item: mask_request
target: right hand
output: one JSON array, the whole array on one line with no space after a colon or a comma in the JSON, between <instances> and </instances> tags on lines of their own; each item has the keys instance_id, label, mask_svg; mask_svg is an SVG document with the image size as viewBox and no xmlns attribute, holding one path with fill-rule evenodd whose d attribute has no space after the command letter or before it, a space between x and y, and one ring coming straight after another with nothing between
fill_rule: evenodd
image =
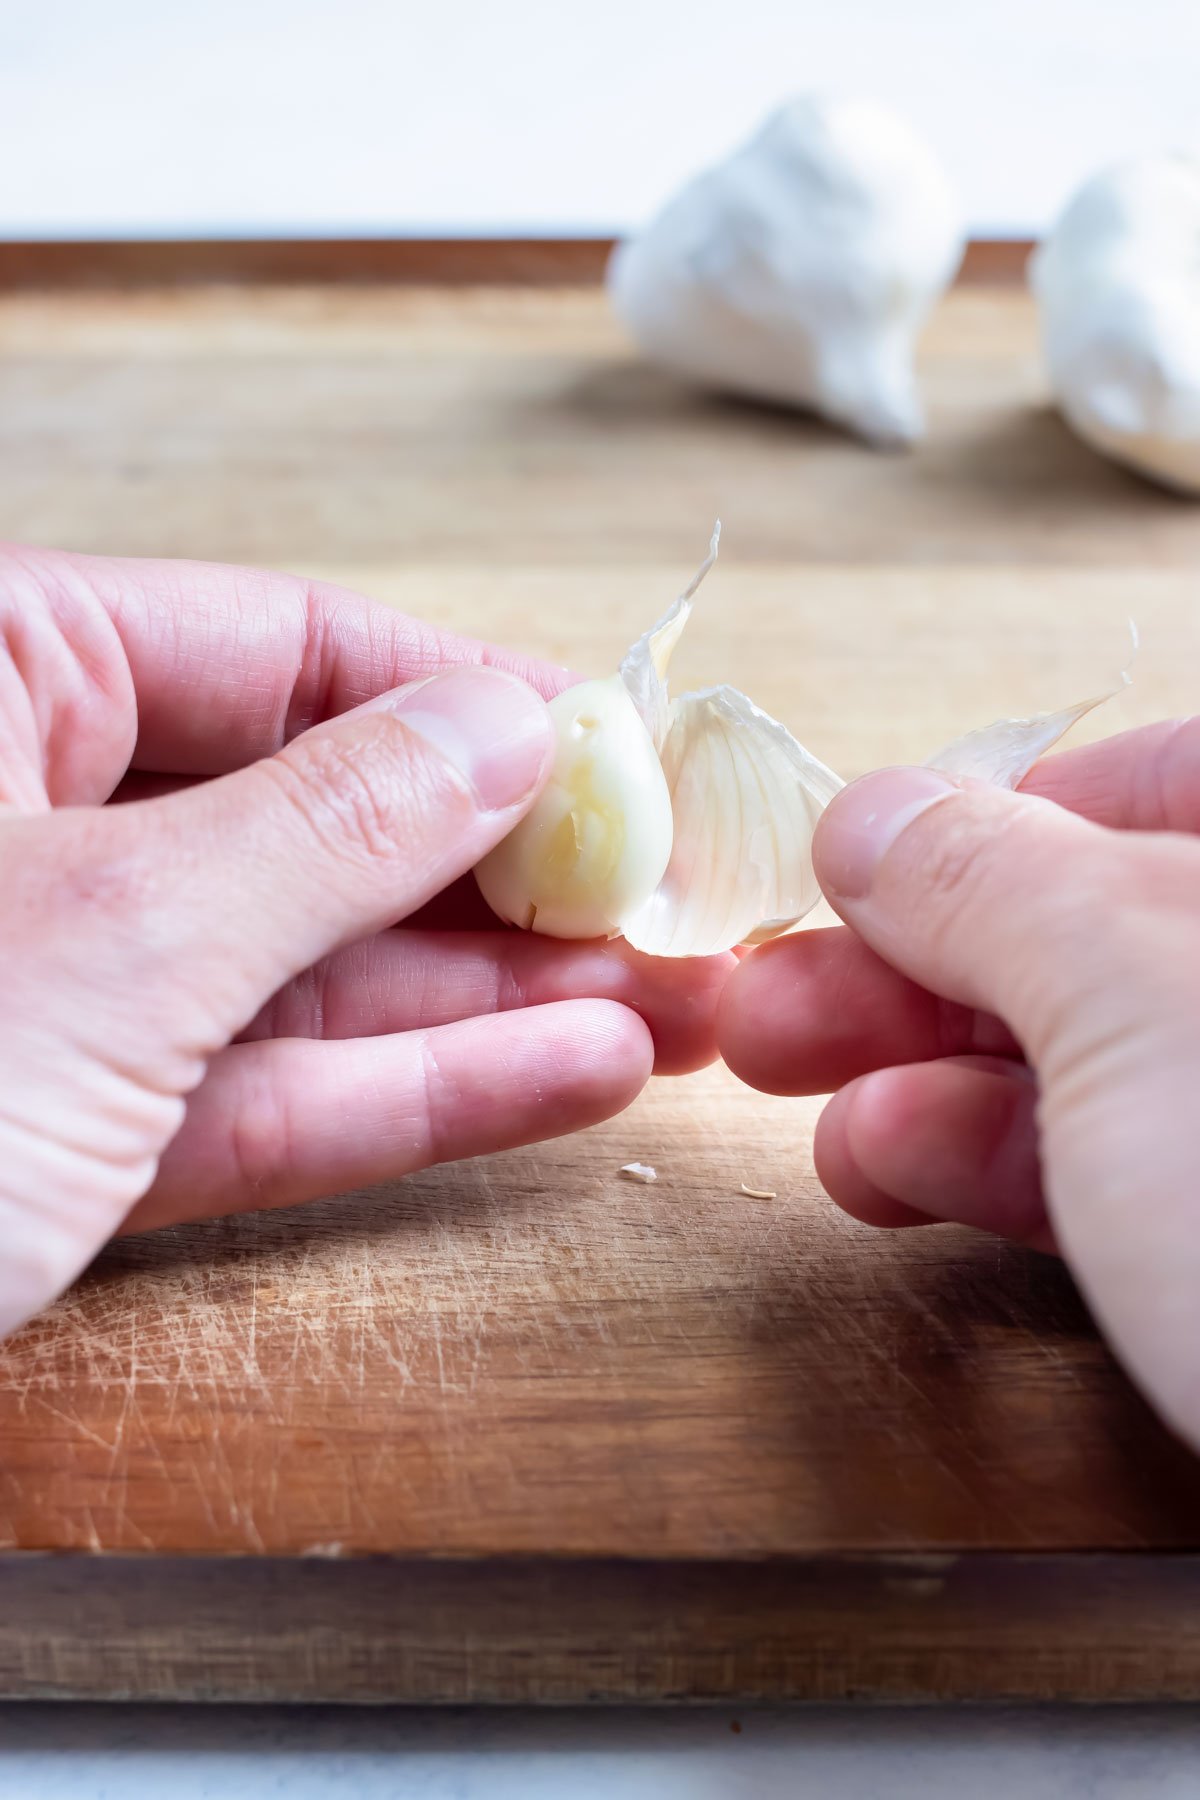
<instances>
[{"instance_id":1,"label":"right hand","mask_svg":"<svg viewBox=\"0 0 1200 1800\"><path fill-rule=\"evenodd\" d=\"M1118 1354L1175 1428L1200 1448L1200 719L1151 727L1043 761L1015 794L915 769L881 771L851 785L828 809L815 835L814 858L823 889L850 929L802 933L761 947L743 961L721 999L720 1042L727 1063L749 1083L775 1093L836 1093L820 1120L814 1148L818 1173L832 1197L853 1216L884 1227L963 1222L1064 1254Z\"/></svg>"}]
</instances>

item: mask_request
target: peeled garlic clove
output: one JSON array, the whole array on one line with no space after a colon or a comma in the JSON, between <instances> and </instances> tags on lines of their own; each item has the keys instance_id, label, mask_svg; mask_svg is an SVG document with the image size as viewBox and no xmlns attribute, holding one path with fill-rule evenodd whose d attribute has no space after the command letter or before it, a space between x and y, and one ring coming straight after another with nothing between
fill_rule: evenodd
<instances>
[{"instance_id":1,"label":"peeled garlic clove","mask_svg":"<svg viewBox=\"0 0 1200 1800\"><path fill-rule=\"evenodd\" d=\"M663 769L653 743L620 676L583 683L558 695L548 706L558 747L550 780L527 816L476 866L476 879L487 903L505 921L558 938L585 938L616 935L623 917L652 894L667 868L673 841L671 802Z\"/></svg>"},{"instance_id":2,"label":"peeled garlic clove","mask_svg":"<svg viewBox=\"0 0 1200 1800\"><path fill-rule=\"evenodd\" d=\"M933 154L900 119L870 102L800 98L783 107L730 159L687 184L643 232L617 247L609 267L609 291L619 316L646 354L687 375L719 387L820 412L879 444L908 443L924 429L913 371L913 343L922 321L957 269L965 238L950 187Z\"/></svg>"},{"instance_id":3,"label":"peeled garlic clove","mask_svg":"<svg viewBox=\"0 0 1200 1800\"><path fill-rule=\"evenodd\" d=\"M1137 627L1130 620L1131 656L1111 688L1065 709L1022 719L1003 719L957 739L930 758L926 765L954 777L970 778L1015 790L1040 757L1091 711L1113 698L1132 682L1132 664L1138 649Z\"/></svg>"},{"instance_id":4,"label":"peeled garlic clove","mask_svg":"<svg viewBox=\"0 0 1200 1800\"><path fill-rule=\"evenodd\" d=\"M1176 154L1147 157L1095 177L1074 197L1030 265L1030 279L1039 307L1044 352L1054 393L1068 422L1083 439L1114 459L1185 492L1200 493L1200 163L1200 159Z\"/></svg>"}]
</instances>

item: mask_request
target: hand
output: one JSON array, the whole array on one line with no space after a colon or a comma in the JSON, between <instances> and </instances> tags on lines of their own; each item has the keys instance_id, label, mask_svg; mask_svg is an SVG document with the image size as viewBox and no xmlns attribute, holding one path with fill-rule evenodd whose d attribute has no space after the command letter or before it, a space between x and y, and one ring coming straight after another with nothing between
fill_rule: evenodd
<instances>
[{"instance_id":1,"label":"hand","mask_svg":"<svg viewBox=\"0 0 1200 1800\"><path fill-rule=\"evenodd\" d=\"M572 1131L624 1108L657 1065L669 1072L698 1066L715 1054L715 997L733 959L659 966L615 946L567 944L494 929L472 883L449 888L531 805L548 769L552 738L543 702L567 677L435 631L341 590L220 566L125 562L11 549L0 557L0 1325L7 1332L64 1288L110 1235L221 1211L288 1204L458 1158ZM423 908L412 930L388 929Z\"/></svg>"},{"instance_id":2,"label":"hand","mask_svg":"<svg viewBox=\"0 0 1200 1800\"><path fill-rule=\"evenodd\" d=\"M1177 1429L1200 1444L1200 756L1200 720L1145 729L1044 761L1015 795L917 770L887 770L858 781L830 806L814 841L817 875L850 930L814 931L768 944L741 963L722 1000L718 1033L725 1058L746 1081L776 1093L838 1092L821 1117L814 1148L819 1175L833 1198L854 1216L885 1227L957 1220L1045 1248L1060 1247L1119 1354Z\"/></svg>"}]
</instances>

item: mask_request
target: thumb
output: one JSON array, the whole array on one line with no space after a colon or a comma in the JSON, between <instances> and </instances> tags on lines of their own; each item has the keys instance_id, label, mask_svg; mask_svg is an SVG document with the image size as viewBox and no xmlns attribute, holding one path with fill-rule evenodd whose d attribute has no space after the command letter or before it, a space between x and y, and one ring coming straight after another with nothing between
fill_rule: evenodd
<instances>
[{"instance_id":1,"label":"thumb","mask_svg":"<svg viewBox=\"0 0 1200 1800\"><path fill-rule=\"evenodd\" d=\"M171 960L210 1003L217 1035L235 1032L280 985L336 947L395 923L469 869L512 828L541 788L552 758L552 732L545 705L523 682L503 672L476 666L458 668L385 694L298 737L275 755L227 776L161 799L117 809L137 839L137 861L153 868L151 947Z\"/></svg>"},{"instance_id":2,"label":"thumb","mask_svg":"<svg viewBox=\"0 0 1200 1800\"><path fill-rule=\"evenodd\" d=\"M1034 1056L1061 1003L1094 980L1107 955L1101 897L1111 891L1120 838L1038 797L956 780L928 768L896 768L867 775L832 801L818 826L813 847L815 869L824 892L846 923L891 965L946 999L1002 1016Z\"/></svg>"}]
</instances>

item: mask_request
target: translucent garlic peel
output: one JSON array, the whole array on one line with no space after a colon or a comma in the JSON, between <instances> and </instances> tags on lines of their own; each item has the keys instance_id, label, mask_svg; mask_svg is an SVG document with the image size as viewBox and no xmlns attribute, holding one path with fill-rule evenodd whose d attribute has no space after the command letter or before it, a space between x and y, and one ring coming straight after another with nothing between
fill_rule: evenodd
<instances>
[{"instance_id":1,"label":"translucent garlic peel","mask_svg":"<svg viewBox=\"0 0 1200 1800\"><path fill-rule=\"evenodd\" d=\"M1067 708L1022 719L1004 719L965 735L936 753L925 765L958 778L969 778L1015 790L1037 761L1087 714L1116 695L1132 682L1132 663L1138 648L1137 627L1130 621L1132 648L1130 659L1111 688Z\"/></svg>"},{"instance_id":2,"label":"translucent garlic peel","mask_svg":"<svg viewBox=\"0 0 1200 1800\"><path fill-rule=\"evenodd\" d=\"M670 702L665 678L670 657L691 615L691 602L681 595L663 617L630 650L620 665L619 676L630 696L657 750L661 753L670 725Z\"/></svg>"},{"instance_id":3,"label":"translucent garlic peel","mask_svg":"<svg viewBox=\"0 0 1200 1800\"><path fill-rule=\"evenodd\" d=\"M821 812L843 783L799 745L786 729L733 688L723 686L684 697L675 704L662 758L674 816L674 844L667 870L655 893L623 924L624 935L634 948L657 957L714 954L742 943L758 942L786 931L809 911L820 897L811 858L812 835Z\"/></svg>"},{"instance_id":4,"label":"translucent garlic peel","mask_svg":"<svg viewBox=\"0 0 1200 1800\"><path fill-rule=\"evenodd\" d=\"M662 751L670 726L670 705L667 684L667 674L671 657L691 616L691 600L717 559L722 525L716 520L707 555L687 586L660 620L634 644L621 663L619 672L658 751Z\"/></svg>"}]
</instances>

